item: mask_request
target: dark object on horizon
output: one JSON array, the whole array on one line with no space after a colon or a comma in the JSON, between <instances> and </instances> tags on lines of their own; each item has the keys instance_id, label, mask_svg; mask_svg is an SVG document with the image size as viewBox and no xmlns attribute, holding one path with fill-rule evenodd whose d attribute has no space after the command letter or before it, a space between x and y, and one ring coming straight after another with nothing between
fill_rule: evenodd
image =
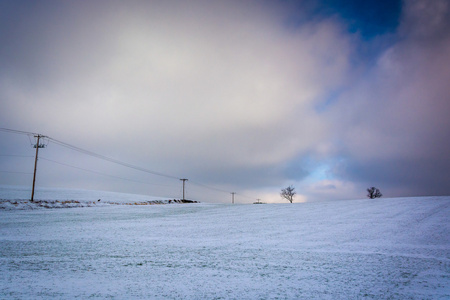
<instances>
[{"instance_id":1,"label":"dark object on horizon","mask_svg":"<svg viewBox=\"0 0 450 300\"><path fill-rule=\"evenodd\" d=\"M382 194L379 189L375 187L370 187L372 188L368 188L367 191L368 192L367 197L371 199L380 198L382 197Z\"/></svg>"},{"instance_id":2,"label":"dark object on horizon","mask_svg":"<svg viewBox=\"0 0 450 300\"><path fill-rule=\"evenodd\" d=\"M100 200L102 199L98 199L98 202L102 201Z\"/></svg>"},{"instance_id":3,"label":"dark object on horizon","mask_svg":"<svg viewBox=\"0 0 450 300\"><path fill-rule=\"evenodd\" d=\"M182 203L200 203L198 201L185 199L178 200Z\"/></svg>"},{"instance_id":4,"label":"dark object on horizon","mask_svg":"<svg viewBox=\"0 0 450 300\"><path fill-rule=\"evenodd\" d=\"M174 199L172 200L168 200L168 202L169 204L174 203L200 203L200 202L195 200L181 199Z\"/></svg>"},{"instance_id":5,"label":"dark object on horizon","mask_svg":"<svg viewBox=\"0 0 450 300\"><path fill-rule=\"evenodd\" d=\"M287 199L291 204L293 201L293 199L296 194L295 189L292 185L291 185L286 188L281 190L281 194L280 192L281 197Z\"/></svg>"},{"instance_id":6,"label":"dark object on horizon","mask_svg":"<svg viewBox=\"0 0 450 300\"><path fill-rule=\"evenodd\" d=\"M257 199L257 202L253 202L253 204L267 204L265 203L260 201L260 199Z\"/></svg>"}]
</instances>

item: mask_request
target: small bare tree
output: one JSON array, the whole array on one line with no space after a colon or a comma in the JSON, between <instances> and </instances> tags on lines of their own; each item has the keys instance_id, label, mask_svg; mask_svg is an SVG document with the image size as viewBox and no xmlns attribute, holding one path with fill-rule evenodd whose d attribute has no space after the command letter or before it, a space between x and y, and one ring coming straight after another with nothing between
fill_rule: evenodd
<instances>
[{"instance_id":1,"label":"small bare tree","mask_svg":"<svg viewBox=\"0 0 450 300\"><path fill-rule=\"evenodd\" d=\"M373 199L382 197L382 195L379 189L375 187L372 187L367 189L368 194L367 195L368 198Z\"/></svg>"},{"instance_id":2,"label":"small bare tree","mask_svg":"<svg viewBox=\"0 0 450 300\"><path fill-rule=\"evenodd\" d=\"M295 188L291 185L286 188L281 190L281 192L280 194L282 198L286 199L291 203L292 203L295 195L296 195Z\"/></svg>"}]
</instances>

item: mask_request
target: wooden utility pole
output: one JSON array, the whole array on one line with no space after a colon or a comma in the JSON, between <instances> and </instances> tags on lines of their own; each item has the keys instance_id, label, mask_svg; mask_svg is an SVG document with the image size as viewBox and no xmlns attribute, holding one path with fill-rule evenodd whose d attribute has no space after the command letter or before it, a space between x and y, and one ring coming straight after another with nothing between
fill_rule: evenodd
<instances>
[{"instance_id":1,"label":"wooden utility pole","mask_svg":"<svg viewBox=\"0 0 450 300\"><path fill-rule=\"evenodd\" d=\"M34 148L36 148L35 160L34 169L33 182L32 187L31 202L33 202L34 198L35 185L36 175L37 166L38 156L38 149L41 148L45 148L45 144L40 144L40 138L45 136L38 134L34 136L37 140L36 145L35 143Z\"/></svg>"},{"instance_id":2,"label":"wooden utility pole","mask_svg":"<svg viewBox=\"0 0 450 300\"><path fill-rule=\"evenodd\" d=\"M234 192L230 193L232 194L232 204L234 204L234 197L236 193Z\"/></svg>"},{"instance_id":3,"label":"wooden utility pole","mask_svg":"<svg viewBox=\"0 0 450 300\"><path fill-rule=\"evenodd\" d=\"M188 181L188 179L181 179L179 180L183 181L183 199L181 200L185 200L185 181Z\"/></svg>"}]
</instances>

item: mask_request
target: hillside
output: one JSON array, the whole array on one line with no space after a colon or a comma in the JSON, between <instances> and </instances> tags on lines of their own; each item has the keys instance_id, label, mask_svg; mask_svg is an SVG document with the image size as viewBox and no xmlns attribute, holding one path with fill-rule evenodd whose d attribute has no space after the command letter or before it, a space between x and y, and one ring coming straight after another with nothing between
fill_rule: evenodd
<instances>
[{"instance_id":1,"label":"hillside","mask_svg":"<svg viewBox=\"0 0 450 300\"><path fill-rule=\"evenodd\" d=\"M445 299L450 297L450 197L422 197L412 198L347 200L315 203L253 205L228 205L206 204L149 206L112 206L50 210L0 210L0 298L105 298L109 297L142 299L157 298L182 299L378 299Z\"/></svg>"}]
</instances>

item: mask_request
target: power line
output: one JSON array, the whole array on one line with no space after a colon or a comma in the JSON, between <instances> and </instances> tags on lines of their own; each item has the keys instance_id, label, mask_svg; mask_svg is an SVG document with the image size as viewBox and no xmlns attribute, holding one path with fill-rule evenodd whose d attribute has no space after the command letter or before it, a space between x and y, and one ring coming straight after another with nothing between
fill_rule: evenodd
<instances>
[{"instance_id":1,"label":"power line","mask_svg":"<svg viewBox=\"0 0 450 300\"><path fill-rule=\"evenodd\" d=\"M113 163L136 170L154 175L183 181L183 193L184 191L184 186L186 179L180 179L179 177L158 172L154 171L115 159L69 144L50 137L35 133L31 132L17 130L5 128L0 128L0 131L16 134L28 135L28 136L32 135L38 138L38 142L33 146L37 149L47 146L39 144L39 139L44 138L58 145L81 153L87 155L100 159ZM193 184L204 188L220 192L229 194L230 192L216 187L210 186L199 182L193 181L189 181ZM62 163L57 162L46 159L46 160L82 170L95 173L106 176L118 178L118 179L129 180L129 179L122 178L110 175L104 174L94 171L80 168ZM238 193L233 192L233 196L238 195L246 198L253 199L255 198ZM37 160L37 152L36 154L36 162ZM31 157L29 156L22 156L25 157ZM129 181L135 181L134 179Z\"/></svg>"},{"instance_id":2,"label":"power line","mask_svg":"<svg viewBox=\"0 0 450 300\"><path fill-rule=\"evenodd\" d=\"M175 176L165 174L147 169L127 163L102 155L95 153L91 151L80 148L58 140L54 139L50 137L47 137L49 140L56 144L81 153L97 158L117 164L130 168L147 173L168 178L179 180L178 179L180 178Z\"/></svg>"},{"instance_id":3,"label":"power line","mask_svg":"<svg viewBox=\"0 0 450 300\"><path fill-rule=\"evenodd\" d=\"M17 134L30 135L39 135L36 133L23 131L10 129L4 128L0 128L0 131L11 133Z\"/></svg>"},{"instance_id":4,"label":"power line","mask_svg":"<svg viewBox=\"0 0 450 300\"><path fill-rule=\"evenodd\" d=\"M216 191L225 193L229 194L229 191L225 191L225 190L214 187L207 185L194 181L190 180L192 181L189 181L195 185L208 189Z\"/></svg>"},{"instance_id":5,"label":"power line","mask_svg":"<svg viewBox=\"0 0 450 300\"><path fill-rule=\"evenodd\" d=\"M239 193L237 193L235 194L249 199L254 199L254 197L252 197Z\"/></svg>"},{"instance_id":6,"label":"power line","mask_svg":"<svg viewBox=\"0 0 450 300\"><path fill-rule=\"evenodd\" d=\"M5 173L20 174L24 174L29 175L34 173L29 172L26 172L12 171L0 171L0 173Z\"/></svg>"},{"instance_id":7,"label":"power line","mask_svg":"<svg viewBox=\"0 0 450 300\"><path fill-rule=\"evenodd\" d=\"M81 153L100 159L107 161L137 170L155 175L164 177L178 180L180 178L175 176L161 173L147 169L114 159L79 147L66 143L50 137L37 134L30 132L16 130L4 128L0 128L0 131L19 134L23 134L28 135L33 134L40 137L44 137L56 144Z\"/></svg>"},{"instance_id":8,"label":"power line","mask_svg":"<svg viewBox=\"0 0 450 300\"><path fill-rule=\"evenodd\" d=\"M40 159L51 162L57 164L76 169L92 173L100 175L118 179L134 182L146 184L151 185L161 186L168 187L174 187L171 185L164 185L146 182L117 176L106 174L92 170L78 167L64 163L49 159L42 157L40 157Z\"/></svg>"},{"instance_id":9,"label":"power line","mask_svg":"<svg viewBox=\"0 0 450 300\"><path fill-rule=\"evenodd\" d=\"M26 155L16 155L4 154L0 154L1 157L27 157L29 158L34 156Z\"/></svg>"}]
</instances>

